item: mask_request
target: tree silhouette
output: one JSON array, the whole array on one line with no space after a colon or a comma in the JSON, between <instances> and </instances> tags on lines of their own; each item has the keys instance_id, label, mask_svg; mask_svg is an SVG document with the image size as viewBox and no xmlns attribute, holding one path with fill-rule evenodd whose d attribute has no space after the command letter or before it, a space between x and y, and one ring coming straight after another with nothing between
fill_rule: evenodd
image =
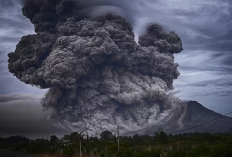
<instances>
[{"instance_id":1,"label":"tree silhouette","mask_svg":"<svg viewBox=\"0 0 232 157\"><path fill-rule=\"evenodd\" d=\"M113 134L109 131L103 131L100 135L100 139L102 140L106 140L106 141L114 139L113 138Z\"/></svg>"},{"instance_id":2,"label":"tree silhouette","mask_svg":"<svg viewBox=\"0 0 232 157\"><path fill-rule=\"evenodd\" d=\"M57 142L58 140L57 136L53 135L51 136L50 137L50 142Z\"/></svg>"},{"instance_id":3,"label":"tree silhouette","mask_svg":"<svg viewBox=\"0 0 232 157\"><path fill-rule=\"evenodd\" d=\"M160 143L165 144L163 143L167 143L167 141L168 137L165 132L161 131L162 132L155 132L155 140Z\"/></svg>"}]
</instances>

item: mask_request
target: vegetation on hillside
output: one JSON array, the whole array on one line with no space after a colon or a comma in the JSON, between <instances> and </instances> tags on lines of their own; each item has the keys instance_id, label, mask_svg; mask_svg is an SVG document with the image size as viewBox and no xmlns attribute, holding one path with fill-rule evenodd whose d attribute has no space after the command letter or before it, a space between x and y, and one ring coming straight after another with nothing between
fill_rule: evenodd
<instances>
[{"instance_id":1,"label":"vegetation on hillside","mask_svg":"<svg viewBox=\"0 0 232 157\"><path fill-rule=\"evenodd\" d=\"M80 134L76 132L65 136L61 139L59 139L54 135L51 136L50 139L39 139L31 140L25 137L19 136L13 136L6 138L0 138L0 149L4 149L21 152L27 154L37 157L80 157L78 156L87 157L162 157L228 157L232 156L232 134L229 133L225 134L196 133L194 133L175 135L168 135L163 132L157 132L152 136L143 136L135 135L132 137L119 137L119 148L118 145L118 138L109 131L105 131L100 134L100 138L94 137L89 137L86 135Z\"/></svg>"}]
</instances>

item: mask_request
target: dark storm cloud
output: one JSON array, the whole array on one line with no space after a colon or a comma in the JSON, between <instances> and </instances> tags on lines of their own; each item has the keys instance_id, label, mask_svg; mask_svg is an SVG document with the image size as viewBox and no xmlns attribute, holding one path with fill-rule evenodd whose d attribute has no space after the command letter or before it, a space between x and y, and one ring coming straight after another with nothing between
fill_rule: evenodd
<instances>
[{"instance_id":1,"label":"dark storm cloud","mask_svg":"<svg viewBox=\"0 0 232 157\"><path fill-rule=\"evenodd\" d=\"M50 135L55 134L61 136L66 133L67 133L67 130L66 130L53 126L53 121L51 121L47 120L48 115L49 117L50 111L42 111L42 108L40 104L41 98L41 97L30 95L0 95L0 136L22 135L27 136L31 138L46 137Z\"/></svg>"}]
</instances>

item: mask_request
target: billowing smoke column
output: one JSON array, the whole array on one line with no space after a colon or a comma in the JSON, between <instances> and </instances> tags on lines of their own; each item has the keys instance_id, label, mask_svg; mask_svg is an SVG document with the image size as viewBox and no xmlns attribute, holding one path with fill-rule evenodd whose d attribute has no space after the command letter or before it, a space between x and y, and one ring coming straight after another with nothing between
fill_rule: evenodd
<instances>
[{"instance_id":1,"label":"billowing smoke column","mask_svg":"<svg viewBox=\"0 0 232 157\"><path fill-rule=\"evenodd\" d=\"M15 52L9 53L9 71L19 79L27 84L35 85L41 88L50 88L42 101L42 105L46 108L53 108L55 116L63 120L65 125L71 129L80 132L87 131L91 134L96 134L104 130L114 131L117 124L123 132L129 131L147 126L153 123L162 112L172 107L175 102L170 95L167 94L168 89L172 88L173 79L177 78L179 74L177 70L178 64L174 63L174 53L179 53L182 49L181 39L173 32L167 33L157 24L151 25L147 30L147 34L140 37L138 45L134 40L134 35L131 25L122 16L111 14L106 14L101 16L89 18L78 14L78 1L62 0L46 0L34 1L30 0L25 2L23 10L24 15L31 20L35 27L36 34L24 36L17 46Z\"/></svg>"}]
</instances>

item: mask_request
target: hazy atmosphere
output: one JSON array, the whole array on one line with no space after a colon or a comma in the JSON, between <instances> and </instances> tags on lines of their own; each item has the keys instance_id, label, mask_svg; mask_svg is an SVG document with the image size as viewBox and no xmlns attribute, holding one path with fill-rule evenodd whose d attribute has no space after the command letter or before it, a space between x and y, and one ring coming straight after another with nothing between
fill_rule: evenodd
<instances>
[{"instance_id":1,"label":"hazy atmosphere","mask_svg":"<svg viewBox=\"0 0 232 157\"><path fill-rule=\"evenodd\" d=\"M172 78L167 77L157 81L162 91L173 92L173 94L182 100L193 100L197 101L209 109L222 114L225 114L232 111L232 60L232 48L231 44L232 38L232 2L229 0L207 0L203 1L199 0L192 1L188 0L154 0L138 1L140 0L127 1L101 0L97 3L91 0L88 2L83 2L83 6L89 6L75 13L78 15L89 18L111 12L124 16L132 26L135 34L135 41L143 46L147 46L139 36L146 38L146 30L149 25L156 23L161 25L165 31L173 31L177 33L176 40L177 40L178 52L170 49L171 58L169 63L172 68ZM0 66L0 136L7 136L13 134L22 134L30 137L43 136L49 135L54 133L61 135L67 132L63 125L58 129L54 126L52 121L49 116L51 112L53 103L50 99L52 94L48 95L44 98L48 101L42 101L43 106L49 110L44 110L40 102L44 95L49 89L40 89L36 86L50 88L52 93L57 92L51 88L55 86L53 83L41 84L30 80L34 86L29 85L22 82L10 73L8 67L8 53L15 51L16 46L22 37L29 34L35 34L33 24L22 13L23 2L16 0L1 0L0 3ZM128 105L139 102L133 100L129 101L119 94L111 99ZM132 78L139 76L138 82L142 80L144 73L125 73ZM177 36L181 38L183 49L180 54L181 47ZM126 70L131 68L122 61L117 64L128 66ZM104 89L109 96L111 93L111 89ZM144 53L151 50L142 49L138 50ZM120 52L127 53L124 49L120 47ZM180 76L175 79L179 70ZM130 88L134 90L139 89L131 86ZM50 54L48 61L53 59ZM70 98L73 93L67 90L66 92L71 94ZM178 64L177 71L174 62ZM150 99L145 96L140 99ZM117 75L120 82L122 77ZM66 115L62 116L71 121ZM171 57L174 53L175 61ZM60 111L57 106L56 113ZM173 78L173 90L171 87ZM129 27L127 32L131 33ZM83 105L86 99L83 98ZM65 85L62 89L66 87L70 85ZM132 80L128 79L129 84ZM85 94L86 91L80 91ZM87 111L91 112L89 107ZM110 84L105 83L106 86Z\"/></svg>"}]
</instances>

